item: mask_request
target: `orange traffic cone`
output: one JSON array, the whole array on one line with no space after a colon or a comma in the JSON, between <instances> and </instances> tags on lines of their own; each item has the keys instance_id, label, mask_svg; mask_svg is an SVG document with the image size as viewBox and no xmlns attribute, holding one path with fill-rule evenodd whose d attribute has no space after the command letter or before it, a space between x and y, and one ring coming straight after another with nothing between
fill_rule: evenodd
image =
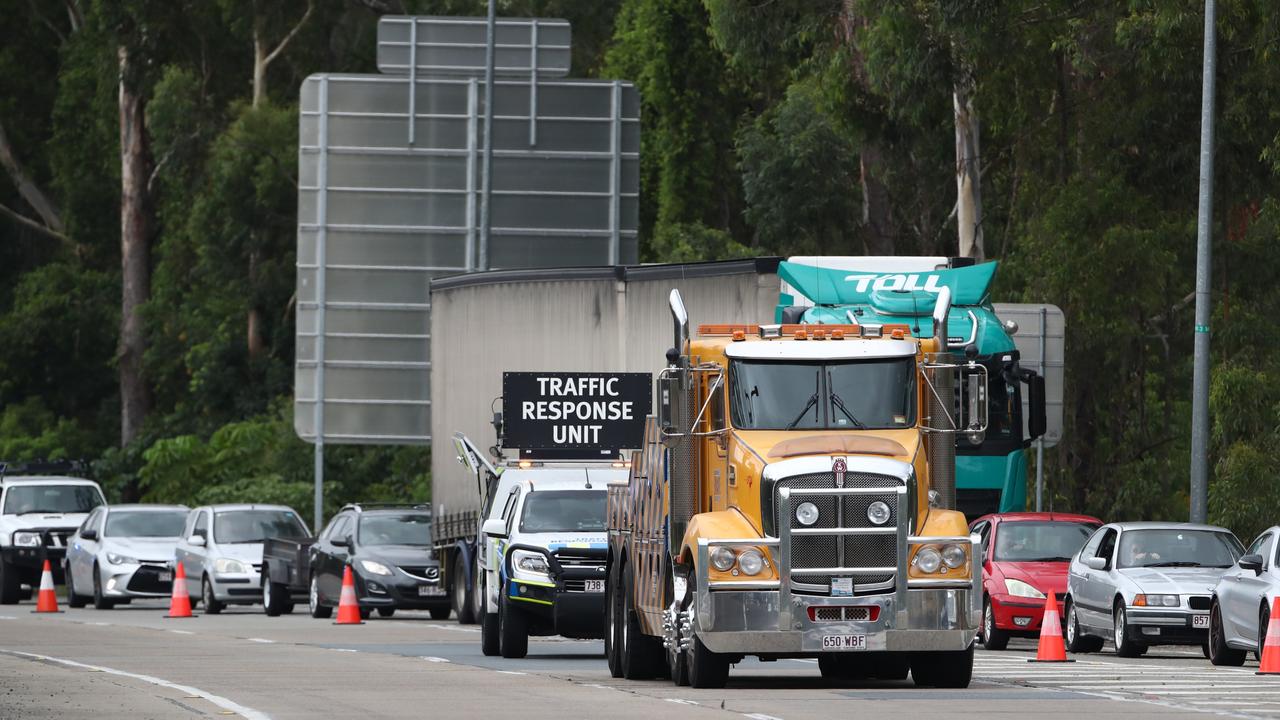
<instances>
[{"instance_id":1,"label":"orange traffic cone","mask_svg":"<svg viewBox=\"0 0 1280 720\"><path fill-rule=\"evenodd\" d=\"M58 607L50 563L48 559L44 561L37 599L37 606L33 613L57 613L61 612Z\"/></svg>"},{"instance_id":2,"label":"orange traffic cone","mask_svg":"<svg viewBox=\"0 0 1280 720\"><path fill-rule=\"evenodd\" d=\"M1257 674L1262 675L1280 674L1280 597L1277 597L1273 602L1265 637L1260 665Z\"/></svg>"},{"instance_id":3,"label":"orange traffic cone","mask_svg":"<svg viewBox=\"0 0 1280 720\"><path fill-rule=\"evenodd\" d=\"M165 617L170 618L190 618L194 617L191 606L183 563L177 562L172 583L171 602L169 612Z\"/></svg>"},{"instance_id":4,"label":"orange traffic cone","mask_svg":"<svg viewBox=\"0 0 1280 720\"><path fill-rule=\"evenodd\" d=\"M1047 593L1038 644L1037 657L1027 662L1075 662L1066 658L1060 617L1054 594Z\"/></svg>"},{"instance_id":5,"label":"orange traffic cone","mask_svg":"<svg viewBox=\"0 0 1280 720\"><path fill-rule=\"evenodd\" d=\"M345 566L337 617L335 624L364 624L361 618L355 591L353 574L350 566Z\"/></svg>"}]
</instances>

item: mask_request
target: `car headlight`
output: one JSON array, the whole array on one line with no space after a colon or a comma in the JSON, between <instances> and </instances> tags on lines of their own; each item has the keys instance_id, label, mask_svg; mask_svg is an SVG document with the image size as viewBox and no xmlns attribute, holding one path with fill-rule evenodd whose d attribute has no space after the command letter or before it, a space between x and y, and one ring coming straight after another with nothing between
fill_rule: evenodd
<instances>
[{"instance_id":1,"label":"car headlight","mask_svg":"<svg viewBox=\"0 0 1280 720\"><path fill-rule=\"evenodd\" d=\"M363 559L358 562L364 571L374 575L385 576L393 575L391 569L386 565L376 561Z\"/></svg>"},{"instance_id":2,"label":"car headlight","mask_svg":"<svg viewBox=\"0 0 1280 720\"><path fill-rule=\"evenodd\" d=\"M106 553L106 558L109 563L117 565L130 564L135 564L139 563L136 559L126 556L111 552Z\"/></svg>"},{"instance_id":3,"label":"car headlight","mask_svg":"<svg viewBox=\"0 0 1280 720\"><path fill-rule=\"evenodd\" d=\"M881 501L874 501L868 506L866 514L869 521L873 524L878 526L883 525L891 518L891 511L888 505Z\"/></svg>"},{"instance_id":4,"label":"car headlight","mask_svg":"<svg viewBox=\"0 0 1280 720\"><path fill-rule=\"evenodd\" d=\"M512 564L516 571L545 576L549 574L549 565L546 556L541 553L527 550L515 549L512 555Z\"/></svg>"},{"instance_id":5,"label":"car headlight","mask_svg":"<svg viewBox=\"0 0 1280 720\"><path fill-rule=\"evenodd\" d=\"M1139 594L1135 596L1133 605L1137 606L1158 607L1162 606L1167 607L1176 607L1180 605L1180 599L1178 595L1174 594Z\"/></svg>"},{"instance_id":6,"label":"car headlight","mask_svg":"<svg viewBox=\"0 0 1280 720\"><path fill-rule=\"evenodd\" d=\"M795 516L800 525L811 526L816 523L819 518L820 514L819 510L815 504L811 502L804 502L796 507Z\"/></svg>"},{"instance_id":7,"label":"car headlight","mask_svg":"<svg viewBox=\"0 0 1280 720\"><path fill-rule=\"evenodd\" d=\"M1042 592L1026 582L1014 579L1005 579L1004 582L1007 592L1011 595L1021 597L1042 599L1046 597Z\"/></svg>"},{"instance_id":8,"label":"car headlight","mask_svg":"<svg viewBox=\"0 0 1280 720\"><path fill-rule=\"evenodd\" d=\"M36 532L20 532L13 533L12 540L14 545L21 547L40 547L42 543L40 534Z\"/></svg>"},{"instance_id":9,"label":"car headlight","mask_svg":"<svg viewBox=\"0 0 1280 720\"><path fill-rule=\"evenodd\" d=\"M967 553L964 546L956 544L949 544L944 547L941 554L943 562L947 565L948 568L955 569L964 565L967 560Z\"/></svg>"},{"instance_id":10,"label":"car headlight","mask_svg":"<svg viewBox=\"0 0 1280 720\"><path fill-rule=\"evenodd\" d=\"M936 572L942 564L942 557L935 547L930 546L922 549L917 552L914 559L914 563L918 570L924 573L929 574Z\"/></svg>"},{"instance_id":11,"label":"car headlight","mask_svg":"<svg viewBox=\"0 0 1280 720\"><path fill-rule=\"evenodd\" d=\"M757 575L764 569L765 563L764 557L760 551L754 548L748 548L740 553L737 558L738 566L742 573L746 575L753 576Z\"/></svg>"},{"instance_id":12,"label":"car headlight","mask_svg":"<svg viewBox=\"0 0 1280 720\"><path fill-rule=\"evenodd\" d=\"M729 571L733 566L737 558L736 554L730 547L720 546L711 551L710 558L712 566L717 570L723 572Z\"/></svg>"},{"instance_id":13,"label":"car headlight","mask_svg":"<svg viewBox=\"0 0 1280 720\"><path fill-rule=\"evenodd\" d=\"M242 562L238 560L227 558L217 558L214 562L214 566L215 572L222 574L243 574L249 572L247 566Z\"/></svg>"}]
</instances>

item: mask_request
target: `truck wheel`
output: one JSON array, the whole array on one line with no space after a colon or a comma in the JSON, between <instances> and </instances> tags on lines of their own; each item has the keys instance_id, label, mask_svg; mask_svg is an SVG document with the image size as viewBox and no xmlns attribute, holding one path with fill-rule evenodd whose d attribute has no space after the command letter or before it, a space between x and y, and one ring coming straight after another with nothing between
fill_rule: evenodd
<instances>
[{"instance_id":1,"label":"truck wheel","mask_svg":"<svg viewBox=\"0 0 1280 720\"><path fill-rule=\"evenodd\" d=\"M77 594L74 587L72 574L69 567L64 569L64 575L66 579L66 587L67 603L70 608L83 608L86 604L85 598Z\"/></svg>"},{"instance_id":2,"label":"truck wheel","mask_svg":"<svg viewBox=\"0 0 1280 720\"><path fill-rule=\"evenodd\" d=\"M916 685L922 687L955 688L967 688L972 677L974 649L972 645L964 651L914 653L910 659L911 674Z\"/></svg>"},{"instance_id":3,"label":"truck wheel","mask_svg":"<svg viewBox=\"0 0 1280 720\"><path fill-rule=\"evenodd\" d=\"M680 649L678 644L666 651L666 663L670 678L677 687L688 686L690 682L688 675L688 652ZM675 579L674 571L675 565L672 558L668 554L667 561L667 569L665 575L665 596L674 599L675 595L674 583ZM692 596L686 592L687 603L681 610L687 610L688 603L692 603ZM677 627L675 634L678 641L682 636L681 632Z\"/></svg>"},{"instance_id":4,"label":"truck wheel","mask_svg":"<svg viewBox=\"0 0 1280 720\"><path fill-rule=\"evenodd\" d=\"M612 565L606 580L606 632L605 645L607 664L612 678L622 678L621 649L621 634L620 619L622 615L622 593L617 577L618 569Z\"/></svg>"},{"instance_id":5,"label":"truck wheel","mask_svg":"<svg viewBox=\"0 0 1280 720\"><path fill-rule=\"evenodd\" d=\"M12 565L6 562L0 561L0 604L15 604L19 602L19 597L21 590L21 585L16 568Z\"/></svg>"},{"instance_id":6,"label":"truck wheel","mask_svg":"<svg viewBox=\"0 0 1280 720\"><path fill-rule=\"evenodd\" d=\"M709 651L695 632L688 653L688 674L690 686L694 688L707 689L722 688L726 685L730 669L729 657Z\"/></svg>"},{"instance_id":7,"label":"truck wheel","mask_svg":"<svg viewBox=\"0 0 1280 720\"><path fill-rule=\"evenodd\" d=\"M1120 657L1129 658L1140 657L1147 649L1131 637L1131 630L1127 624L1127 615L1123 603L1118 601L1115 607L1113 617L1113 639L1116 655Z\"/></svg>"},{"instance_id":8,"label":"truck wheel","mask_svg":"<svg viewBox=\"0 0 1280 720\"><path fill-rule=\"evenodd\" d=\"M984 602L982 640L985 649L993 651L1006 650L1010 637L1007 631L1001 630L997 627L992 603L989 598Z\"/></svg>"},{"instance_id":9,"label":"truck wheel","mask_svg":"<svg viewBox=\"0 0 1280 720\"><path fill-rule=\"evenodd\" d=\"M440 621L447 620L451 613L451 607L435 607L429 609L431 619Z\"/></svg>"},{"instance_id":10,"label":"truck wheel","mask_svg":"<svg viewBox=\"0 0 1280 720\"><path fill-rule=\"evenodd\" d=\"M528 646L528 635L527 622L523 609L512 606L512 601L504 595L500 602L499 625L499 646L501 657L510 659L521 658L527 656Z\"/></svg>"},{"instance_id":11,"label":"truck wheel","mask_svg":"<svg viewBox=\"0 0 1280 720\"><path fill-rule=\"evenodd\" d=\"M105 597L102 592L99 566L95 563L93 570L93 604L95 609L100 610L108 610L113 608L115 604L112 600Z\"/></svg>"},{"instance_id":12,"label":"truck wheel","mask_svg":"<svg viewBox=\"0 0 1280 720\"><path fill-rule=\"evenodd\" d=\"M276 617L284 612L284 607L287 603L289 596L287 586L270 581L268 568L264 566L261 572L264 613L268 616Z\"/></svg>"},{"instance_id":13,"label":"truck wheel","mask_svg":"<svg viewBox=\"0 0 1280 720\"><path fill-rule=\"evenodd\" d=\"M651 679L657 672L657 664L660 660L661 647L656 639L644 634L641 629L633 603L634 591L634 580L631 566L626 564L623 571L624 584L622 596L622 609L620 642L622 677L631 680Z\"/></svg>"},{"instance_id":14,"label":"truck wheel","mask_svg":"<svg viewBox=\"0 0 1280 720\"><path fill-rule=\"evenodd\" d=\"M202 597L205 608L205 613L213 615L219 614L225 608L225 604L219 601L215 596L211 582L206 575L202 582Z\"/></svg>"},{"instance_id":15,"label":"truck wheel","mask_svg":"<svg viewBox=\"0 0 1280 720\"><path fill-rule=\"evenodd\" d=\"M321 604L319 594L317 577L312 573L309 583L309 610L312 618L321 619L326 619L332 616L332 608Z\"/></svg>"},{"instance_id":16,"label":"truck wheel","mask_svg":"<svg viewBox=\"0 0 1280 720\"><path fill-rule=\"evenodd\" d=\"M1102 638L1085 635L1079 621L1075 606L1071 599L1067 597L1066 604L1066 629L1065 646L1067 651L1075 654L1097 652L1101 650L1104 642Z\"/></svg>"},{"instance_id":17,"label":"truck wheel","mask_svg":"<svg viewBox=\"0 0 1280 720\"><path fill-rule=\"evenodd\" d=\"M818 663L821 675L825 680L834 681L847 681L863 679L867 674L866 663L859 662L860 658L844 654L823 654L818 657Z\"/></svg>"},{"instance_id":18,"label":"truck wheel","mask_svg":"<svg viewBox=\"0 0 1280 720\"><path fill-rule=\"evenodd\" d=\"M477 620L474 612L475 602L475 587L478 582L479 575L473 573L471 583L467 581L465 557L462 552L456 552L452 578L452 604L459 624L474 624Z\"/></svg>"}]
</instances>

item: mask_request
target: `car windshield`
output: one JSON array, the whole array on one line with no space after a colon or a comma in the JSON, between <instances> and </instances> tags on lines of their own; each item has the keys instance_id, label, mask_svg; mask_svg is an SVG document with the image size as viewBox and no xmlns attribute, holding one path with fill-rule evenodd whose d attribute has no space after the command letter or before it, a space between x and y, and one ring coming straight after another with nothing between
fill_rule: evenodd
<instances>
[{"instance_id":1,"label":"car windshield","mask_svg":"<svg viewBox=\"0 0 1280 720\"><path fill-rule=\"evenodd\" d=\"M519 526L522 532L601 531L606 530L606 493L598 490L593 491L584 490L580 491L534 491L526 497Z\"/></svg>"},{"instance_id":2,"label":"car windshield","mask_svg":"<svg viewBox=\"0 0 1280 720\"><path fill-rule=\"evenodd\" d=\"M999 524L996 534L994 556L995 561L1020 562L1067 562L1081 547L1098 526L1080 523L1057 521L1047 522L1007 521Z\"/></svg>"},{"instance_id":3,"label":"car windshield","mask_svg":"<svg viewBox=\"0 0 1280 720\"><path fill-rule=\"evenodd\" d=\"M1118 566L1122 568L1145 567L1203 567L1226 568L1232 566L1244 551L1237 540L1228 533L1209 530L1159 529L1142 529L1125 531L1120 537Z\"/></svg>"},{"instance_id":4,"label":"car windshield","mask_svg":"<svg viewBox=\"0 0 1280 720\"><path fill-rule=\"evenodd\" d=\"M44 513L87 513L103 503L102 497L96 487L89 485L17 485L9 487L5 495L3 514Z\"/></svg>"},{"instance_id":5,"label":"car windshield","mask_svg":"<svg viewBox=\"0 0 1280 720\"><path fill-rule=\"evenodd\" d=\"M138 537L175 538L181 536L187 515L186 510L147 511L132 511L122 510L109 512L104 531L104 536L117 537Z\"/></svg>"},{"instance_id":6,"label":"car windshield","mask_svg":"<svg viewBox=\"0 0 1280 720\"><path fill-rule=\"evenodd\" d=\"M360 518L358 539L362 545L402 545L425 546L430 545L431 516L423 513L408 513L404 514L383 514L365 515Z\"/></svg>"},{"instance_id":7,"label":"car windshield","mask_svg":"<svg viewBox=\"0 0 1280 720\"><path fill-rule=\"evenodd\" d=\"M285 538L300 538L307 537L309 533L296 514L290 511L278 510L235 510L215 513L214 534L217 543L256 543L272 537Z\"/></svg>"},{"instance_id":8,"label":"car windshield","mask_svg":"<svg viewBox=\"0 0 1280 720\"><path fill-rule=\"evenodd\" d=\"M881 429L910 427L915 421L915 374L914 357L889 359L816 363L799 363L735 360L730 363L729 389L733 426L743 429Z\"/></svg>"}]
</instances>

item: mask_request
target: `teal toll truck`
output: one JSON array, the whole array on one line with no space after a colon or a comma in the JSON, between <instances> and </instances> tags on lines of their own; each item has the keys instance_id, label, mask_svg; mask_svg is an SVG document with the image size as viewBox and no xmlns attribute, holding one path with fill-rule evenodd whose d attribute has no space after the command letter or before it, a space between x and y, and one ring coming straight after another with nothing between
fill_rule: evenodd
<instances>
[{"instance_id":1,"label":"teal toll truck","mask_svg":"<svg viewBox=\"0 0 1280 720\"><path fill-rule=\"evenodd\" d=\"M977 264L966 258L923 257L793 257L778 266L782 285L774 321L781 323L876 325L907 322L916 338L933 336L932 314L937 292L943 287L951 288L953 305L946 326L951 347L961 347L987 368L988 427L984 433L958 433L956 459L957 508L971 518L987 513L1025 510L1027 497L1027 447L1045 431L1044 379L1032 370L1021 367L1012 335L1017 332L1016 324L998 319L988 295L997 262ZM963 387L959 402L969 403L969 388ZM1024 420L1023 393L1029 399Z\"/></svg>"}]
</instances>

